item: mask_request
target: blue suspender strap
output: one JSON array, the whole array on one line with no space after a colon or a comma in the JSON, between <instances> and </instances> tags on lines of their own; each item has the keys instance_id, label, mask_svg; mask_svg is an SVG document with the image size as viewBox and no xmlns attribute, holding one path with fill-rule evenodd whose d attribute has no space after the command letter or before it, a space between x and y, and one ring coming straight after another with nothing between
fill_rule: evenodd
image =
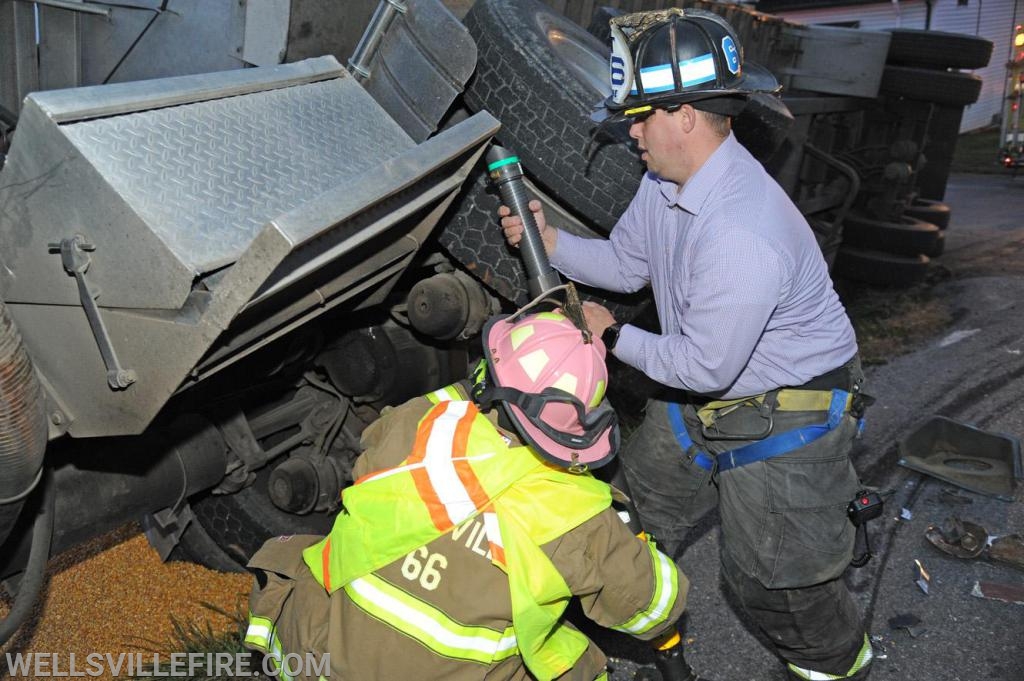
<instances>
[{"instance_id":1,"label":"blue suspender strap","mask_svg":"<svg viewBox=\"0 0 1024 681\"><path fill-rule=\"evenodd\" d=\"M694 456L695 463L706 470L713 469L717 460L718 471L724 471L758 461L762 461L797 449L824 436L839 425L845 412L848 395L846 391L835 389L832 393L827 422L820 424L816 424L778 434L742 447L718 454L716 458L698 450ZM668 403L668 417L676 440L688 455L696 448L686 429L680 406L676 403Z\"/></svg>"},{"instance_id":2,"label":"blue suspender strap","mask_svg":"<svg viewBox=\"0 0 1024 681\"><path fill-rule=\"evenodd\" d=\"M834 389L832 393L827 422L821 424L815 424L778 434L742 447L719 454L717 459L720 472L758 461L762 461L797 449L824 436L840 424L845 411L848 394L845 390Z\"/></svg>"},{"instance_id":3,"label":"blue suspender strap","mask_svg":"<svg viewBox=\"0 0 1024 681\"><path fill-rule=\"evenodd\" d=\"M668 416L671 428L678 443L688 457L692 455L695 463L705 470L713 470L715 463L714 457L696 449L695 444L690 437L686 428L680 405L676 403L668 403Z\"/></svg>"}]
</instances>

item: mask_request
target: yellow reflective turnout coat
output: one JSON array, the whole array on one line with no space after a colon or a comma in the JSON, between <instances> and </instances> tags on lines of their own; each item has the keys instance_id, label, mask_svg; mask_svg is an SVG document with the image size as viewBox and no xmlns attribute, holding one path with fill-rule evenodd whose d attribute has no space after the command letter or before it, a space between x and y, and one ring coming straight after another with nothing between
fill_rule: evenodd
<instances>
[{"instance_id":1,"label":"yellow reflective turnout coat","mask_svg":"<svg viewBox=\"0 0 1024 681\"><path fill-rule=\"evenodd\" d=\"M356 484L344 491L342 509L329 536L271 539L249 562L258 580L250 600L249 646L281 655L330 654L330 679L577 679L587 681L601 677L606 659L585 637L560 618L570 596L579 596L586 614L599 623L650 640L667 630L683 612L688 581L670 560L647 543L631 535L610 507L610 488L588 475L575 475L545 463L466 401L461 386L452 386L385 412L362 436L367 452L356 462Z\"/></svg>"}]
</instances>

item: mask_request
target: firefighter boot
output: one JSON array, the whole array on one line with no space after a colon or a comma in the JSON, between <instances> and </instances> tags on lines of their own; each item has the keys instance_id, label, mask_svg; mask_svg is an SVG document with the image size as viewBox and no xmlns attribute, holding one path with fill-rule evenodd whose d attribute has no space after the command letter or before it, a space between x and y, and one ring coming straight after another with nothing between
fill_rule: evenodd
<instances>
[{"instance_id":1,"label":"firefighter boot","mask_svg":"<svg viewBox=\"0 0 1024 681\"><path fill-rule=\"evenodd\" d=\"M683 652L683 646L680 635L674 631L652 642L655 649L655 662L656 674L649 669L640 669L634 677L634 681L666 681L708 681L698 676L690 667L686 661Z\"/></svg>"},{"instance_id":2,"label":"firefighter boot","mask_svg":"<svg viewBox=\"0 0 1024 681\"><path fill-rule=\"evenodd\" d=\"M872 665L869 663L851 676L843 677L833 677L840 681L865 681L869 677ZM790 681L807 681L807 677L794 672L793 670L787 667L787 679Z\"/></svg>"}]
</instances>

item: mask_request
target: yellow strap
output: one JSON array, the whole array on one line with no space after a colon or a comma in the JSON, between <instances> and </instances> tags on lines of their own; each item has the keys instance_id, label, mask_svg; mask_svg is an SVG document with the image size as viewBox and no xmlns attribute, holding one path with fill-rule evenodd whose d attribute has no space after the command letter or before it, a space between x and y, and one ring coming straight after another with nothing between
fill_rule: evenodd
<instances>
[{"instance_id":1,"label":"yellow strap","mask_svg":"<svg viewBox=\"0 0 1024 681\"><path fill-rule=\"evenodd\" d=\"M775 411L828 411L831 405L832 397L832 390L813 390L783 389L777 393ZM764 402L765 394L761 394L749 397L731 400L712 401L706 404L697 411L698 417L704 425L710 427L719 418L725 415L722 411L734 409L748 404L752 406L759 406ZM845 409L849 411L853 398L852 393L847 396Z\"/></svg>"},{"instance_id":2,"label":"yellow strap","mask_svg":"<svg viewBox=\"0 0 1024 681\"><path fill-rule=\"evenodd\" d=\"M832 397L832 391L801 390L783 390L779 392L776 410L787 411L828 411L831 405ZM848 393L844 410L850 409L854 394Z\"/></svg>"}]
</instances>

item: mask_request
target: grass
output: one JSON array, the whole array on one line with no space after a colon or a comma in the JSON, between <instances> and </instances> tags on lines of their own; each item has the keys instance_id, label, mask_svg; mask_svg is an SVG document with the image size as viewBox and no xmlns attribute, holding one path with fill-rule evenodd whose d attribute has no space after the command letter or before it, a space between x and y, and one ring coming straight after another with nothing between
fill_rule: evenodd
<instances>
[{"instance_id":1,"label":"grass","mask_svg":"<svg viewBox=\"0 0 1024 681\"><path fill-rule=\"evenodd\" d=\"M936 268L926 281L909 288L882 288L861 284L842 289L840 293L855 330L862 362L865 366L886 364L890 359L914 350L949 326L954 318L947 301L935 295L932 289L936 283L948 278L949 274L944 268Z\"/></svg>"},{"instance_id":2,"label":"grass","mask_svg":"<svg viewBox=\"0 0 1024 681\"><path fill-rule=\"evenodd\" d=\"M241 670L244 678L251 678L259 668L260 654L250 651L243 645L247 624L247 619L240 604L238 611L234 615L208 603L201 604L213 612L233 620L238 624L235 628L224 632L215 632L209 623L184 622L172 616L173 635L169 641L161 643L146 639L142 640L151 647L141 648L150 654L159 654L161 659L159 673L160 678L184 681L227 681L237 678L234 674L201 675L195 676L170 674L170 653L199 654L215 656L226 653L231 655L248 654L249 665L247 669ZM156 670L150 668L141 670L139 676L127 677L135 681L152 678ZM235 670L234 656L229 666Z\"/></svg>"},{"instance_id":3,"label":"grass","mask_svg":"<svg viewBox=\"0 0 1024 681\"><path fill-rule=\"evenodd\" d=\"M958 138L951 166L951 172L958 173L978 173L991 174L1008 172L1001 164L999 158L999 128L961 134Z\"/></svg>"}]
</instances>

